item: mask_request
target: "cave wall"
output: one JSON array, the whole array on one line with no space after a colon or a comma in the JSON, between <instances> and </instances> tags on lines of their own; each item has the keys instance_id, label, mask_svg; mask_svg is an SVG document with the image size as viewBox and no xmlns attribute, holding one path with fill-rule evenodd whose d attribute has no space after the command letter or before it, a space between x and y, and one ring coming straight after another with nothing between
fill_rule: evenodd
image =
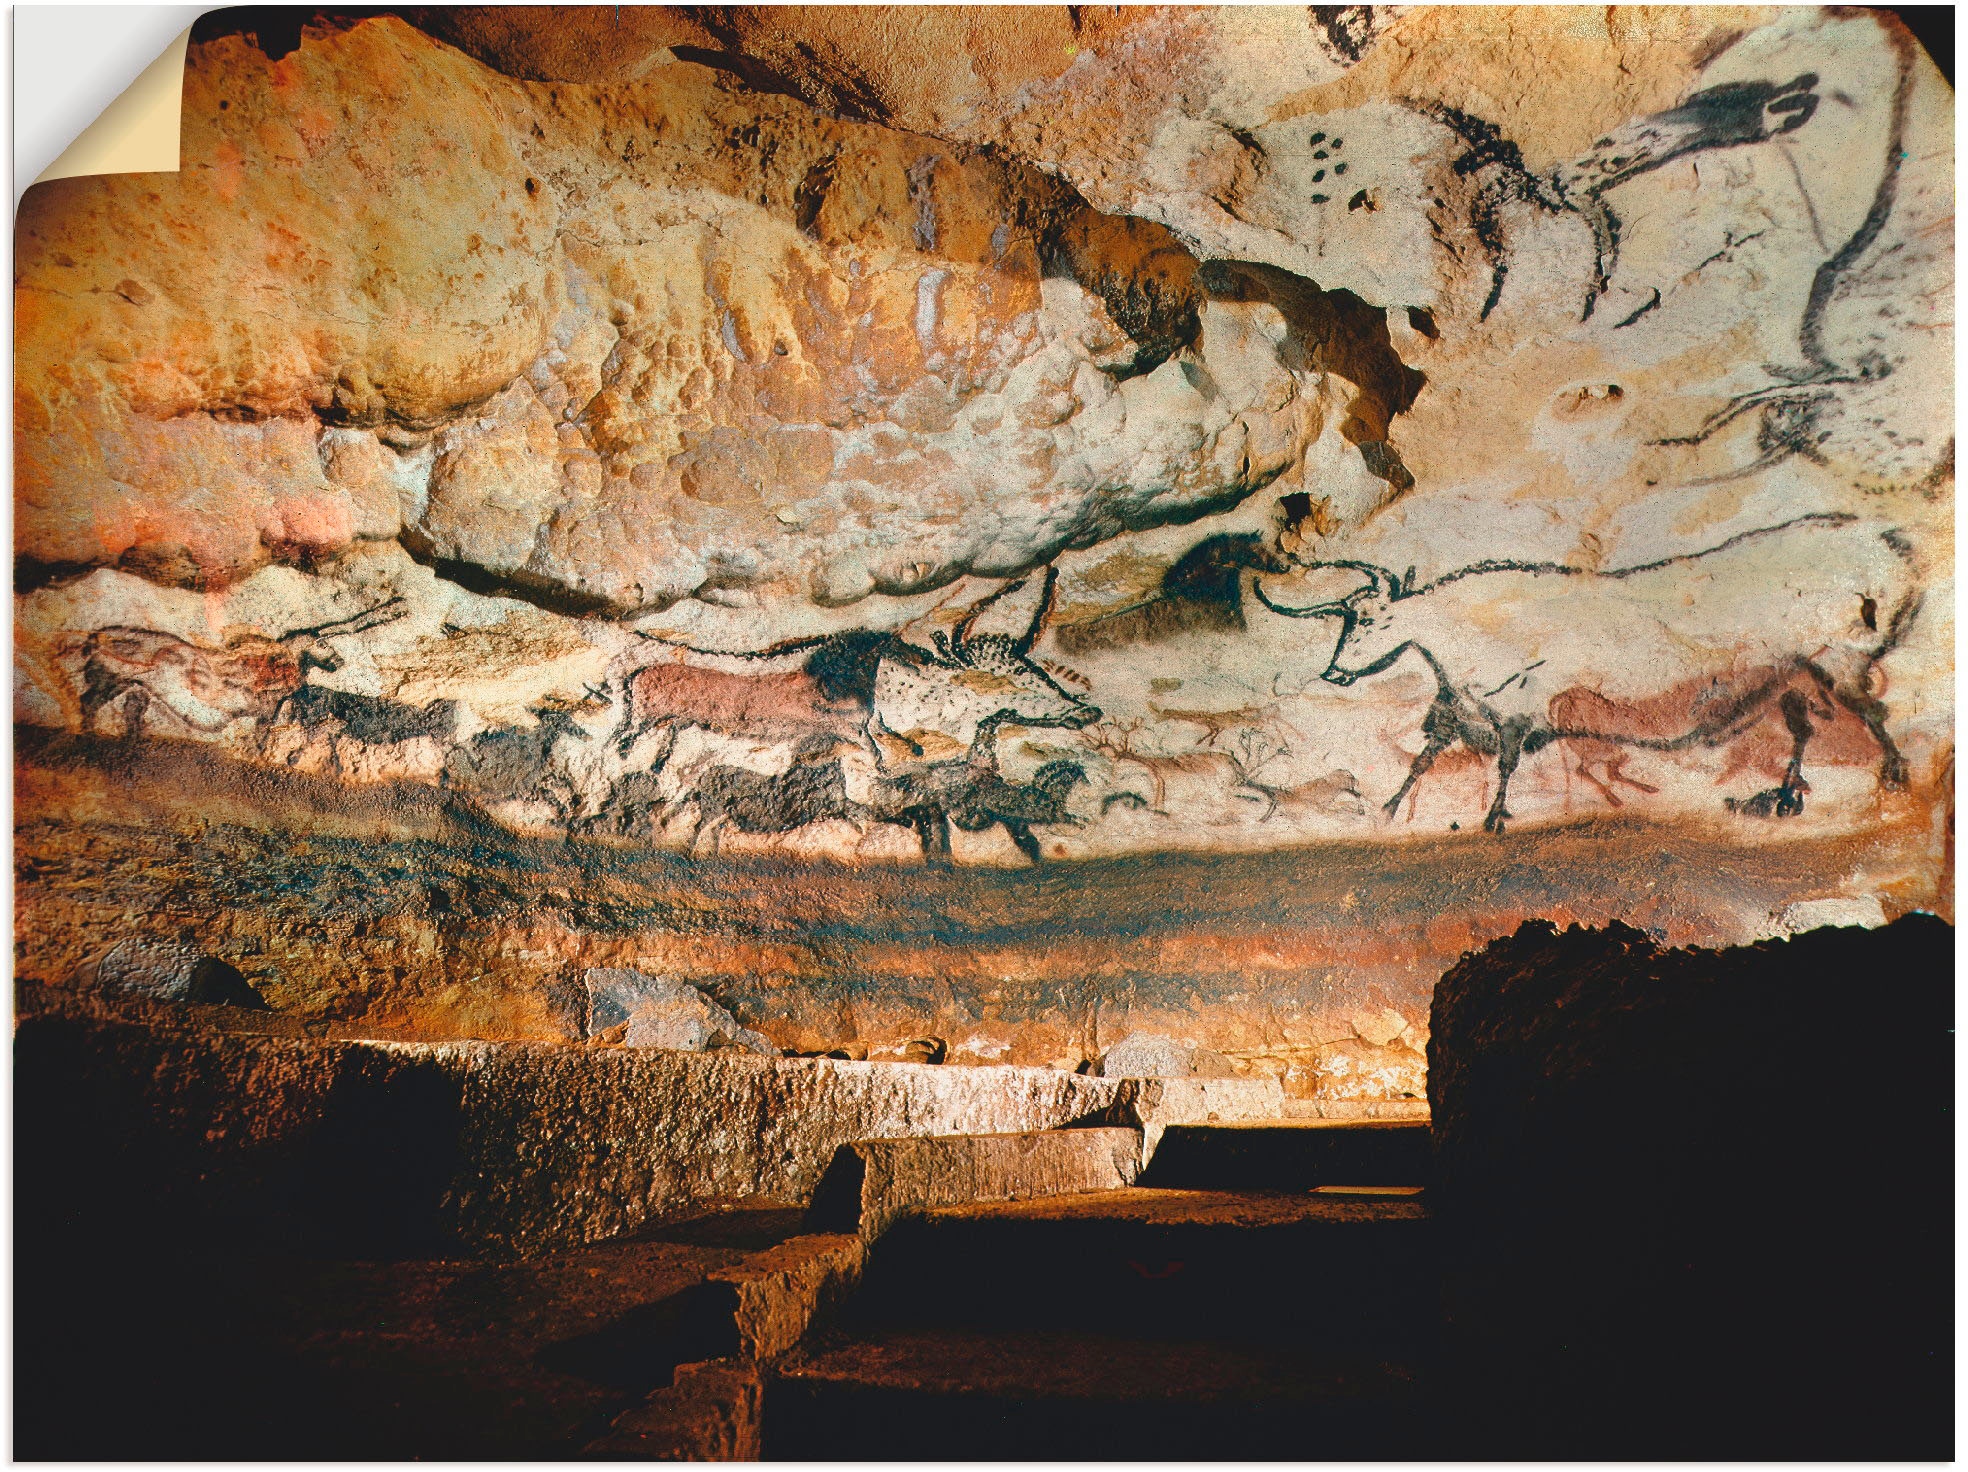
<instances>
[{"instance_id":1,"label":"cave wall","mask_svg":"<svg viewBox=\"0 0 1968 1472\"><path fill-rule=\"evenodd\" d=\"M959 1061L1079 1064L1130 1031L1168 1032L1311 1095L1420 1094L1431 982L1453 957L1531 916L1635 922L1670 944L1729 944L1784 930L1795 906L1834 901L1876 918L1949 904L1952 800L1952 89L1884 12L1732 8L513 9L212 13L189 48L180 172L59 180L28 191L16 227L16 675L20 972L51 985L127 934L179 935L231 961L281 1010L383 1036L567 1037L565 992L586 965L631 965L695 981L783 1048L892 1047L933 1032Z\"/></svg>"}]
</instances>

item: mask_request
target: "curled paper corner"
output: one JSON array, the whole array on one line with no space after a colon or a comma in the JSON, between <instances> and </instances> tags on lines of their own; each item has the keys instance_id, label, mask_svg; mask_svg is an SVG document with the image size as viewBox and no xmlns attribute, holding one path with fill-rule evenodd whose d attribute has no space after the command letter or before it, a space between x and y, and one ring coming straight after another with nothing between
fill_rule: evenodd
<instances>
[{"instance_id":1,"label":"curled paper corner","mask_svg":"<svg viewBox=\"0 0 1968 1472\"><path fill-rule=\"evenodd\" d=\"M147 172L177 172L180 167L180 133L185 64L191 30L189 26L35 179L36 183L86 175Z\"/></svg>"}]
</instances>

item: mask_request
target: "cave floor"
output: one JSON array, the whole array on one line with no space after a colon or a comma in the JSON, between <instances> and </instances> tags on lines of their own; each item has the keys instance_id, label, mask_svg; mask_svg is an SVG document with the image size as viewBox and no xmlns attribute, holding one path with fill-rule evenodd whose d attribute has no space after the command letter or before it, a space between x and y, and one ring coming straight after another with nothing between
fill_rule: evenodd
<instances>
[{"instance_id":1,"label":"cave floor","mask_svg":"<svg viewBox=\"0 0 1968 1472\"><path fill-rule=\"evenodd\" d=\"M1397 1190L1364 1197L1140 1187L1063 1198L944 1209L891 1231L847 1313L766 1376L762 1433L767 1459L1266 1456L1303 1443L1308 1426L1329 1452L1390 1446L1426 1424L1430 1318L1413 1289L1426 1293L1424 1204ZM36 1349L17 1368L16 1450L24 1458L248 1460L563 1459L588 1454L683 1366L728 1354L729 1310L721 1323L705 1277L799 1233L800 1210L755 1202L649 1228L631 1237L523 1261L352 1261L297 1257L268 1247L131 1243L105 1261L100 1244L24 1242L16 1332ZM1308 1258L1328 1265L1293 1287L1292 1265ZM116 1415L100 1414L105 1387L115 1387Z\"/></svg>"},{"instance_id":2,"label":"cave floor","mask_svg":"<svg viewBox=\"0 0 1968 1472\"><path fill-rule=\"evenodd\" d=\"M119 1249L77 1242L37 1244L24 1232L17 1257L15 1451L22 1458L253 1460L560 1459L578 1454L624 1410L669 1381L676 1365L717 1353L717 1326L698 1295L707 1274L796 1233L800 1211L768 1205L723 1211L646 1230L636 1236L520 1262L449 1260L358 1262L295 1257L270 1244L177 1243L159 1253L134 1223Z\"/></svg>"},{"instance_id":3,"label":"cave floor","mask_svg":"<svg viewBox=\"0 0 1968 1472\"><path fill-rule=\"evenodd\" d=\"M1303 1189L1214 1189L1190 1184L942 1208L893 1228L874 1255L859 1293L841 1318L778 1366L764 1398L763 1447L766 1458L1247 1460L1279 1457L1419 1455L1430 1444L1440 1319L1432 1224L1415 1186L1364 1188L1343 1195ZM1203 1157L1193 1150L1161 1173L1194 1181ZM1400 1168L1400 1150L1380 1141L1376 1153ZM1377 1133L1427 1139L1426 1126Z\"/></svg>"}]
</instances>

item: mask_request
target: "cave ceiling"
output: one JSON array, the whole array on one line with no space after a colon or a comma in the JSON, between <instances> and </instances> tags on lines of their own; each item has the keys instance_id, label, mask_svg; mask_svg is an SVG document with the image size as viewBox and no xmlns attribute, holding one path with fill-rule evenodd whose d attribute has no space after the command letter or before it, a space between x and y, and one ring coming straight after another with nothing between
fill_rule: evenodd
<instances>
[{"instance_id":1,"label":"cave ceiling","mask_svg":"<svg viewBox=\"0 0 1968 1472\"><path fill-rule=\"evenodd\" d=\"M181 171L57 180L29 190L16 227L16 721L102 742L193 743L230 762L360 788L449 792L501 832L700 855L762 853L813 864L1030 863L1391 844L1617 819L1601 859L1657 850L1656 830L1749 849L1779 840L1843 845L1844 888L1920 905L1940 894L1952 808L1952 88L1887 12L1804 8L487 8L215 12L195 31L185 73Z\"/></svg>"}]
</instances>

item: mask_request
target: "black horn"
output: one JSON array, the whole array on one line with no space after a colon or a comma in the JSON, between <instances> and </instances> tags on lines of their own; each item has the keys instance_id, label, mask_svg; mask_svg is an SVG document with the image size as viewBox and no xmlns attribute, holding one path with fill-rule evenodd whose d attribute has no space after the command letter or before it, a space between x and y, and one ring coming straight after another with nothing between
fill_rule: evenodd
<instances>
[{"instance_id":1,"label":"black horn","mask_svg":"<svg viewBox=\"0 0 1968 1472\"><path fill-rule=\"evenodd\" d=\"M1402 585L1400 576L1378 565L1356 560L1333 560L1304 564L1309 568L1333 567L1343 568L1364 574L1369 580L1368 590L1376 596L1393 596Z\"/></svg>"},{"instance_id":2,"label":"black horn","mask_svg":"<svg viewBox=\"0 0 1968 1472\"><path fill-rule=\"evenodd\" d=\"M1026 630L1018 639L1015 646L1020 655L1028 654L1038 640L1053 607L1058 574L1056 567L1049 564L1044 568L1042 588L1031 621Z\"/></svg>"},{"instance_id":3,"label":"black horn","mask_svg":"<svg viewBox=\"0 0 1968 1472\"><path fill-rule=\"evenodd\" d=\"M1043 570L1043 578L1032 616L1023 632L1012 637L1012 647L1021 656L1028 654L1037 641L1053 606L1058 570L1048 563ZM1031 576L1027 575L998 588L972 606L954 629L953 650L960 650L971 640L974 626L981 616L1004 600L1025 590L1031 582Z\"/></svg>"},{"instance_id":4,"label":"black horn","mask_svg":"<svg viewBox=\"0 0 1968 1472\"><path fill-rule=\"evenodd\" d=\"M1299 609L1289 608L1273 602L1265 593L1260 583L1254 580L1252 584L1252 591L1264 606L1274 612L1287 617L1297 618L1347 617L1353 612L1344 602L1330 602Z\"/></svg>"},{"instance_id":5,"label":"black horn","mask_svg":"<svg viewBox=\"0 0 1968 1472\"><path fill-rule=\"evenodd\" d=\"M397 595L352 616L315 626L292 629L280 637L287 639L303 637L325 638L358 633L401 617L407 612L407 602L403 596Z\"/></svg>"},{"instance_id":6,"label":"black horn","mask_svg":"<svg viewBox=\"0 0 1968 1472\"><path fill-rule=\"evenodd\" d=\"M1252 579L1252 590L1263 605L1284 616L1301 618L1320 617L1345 617L1355 613L1351 602L1365 592L1377 598L1395 598L1401 595L1402 581L1399 576L1375 564L1351 560L1321 560L1299 564L1303 570L1341 568L1364 574L1368 579L1367 587L1356 590L1343 599L1330 601L1304 609L1291 609L1273 602L1265 593L1259 580Z\"/></svg>"}]
</instances>

